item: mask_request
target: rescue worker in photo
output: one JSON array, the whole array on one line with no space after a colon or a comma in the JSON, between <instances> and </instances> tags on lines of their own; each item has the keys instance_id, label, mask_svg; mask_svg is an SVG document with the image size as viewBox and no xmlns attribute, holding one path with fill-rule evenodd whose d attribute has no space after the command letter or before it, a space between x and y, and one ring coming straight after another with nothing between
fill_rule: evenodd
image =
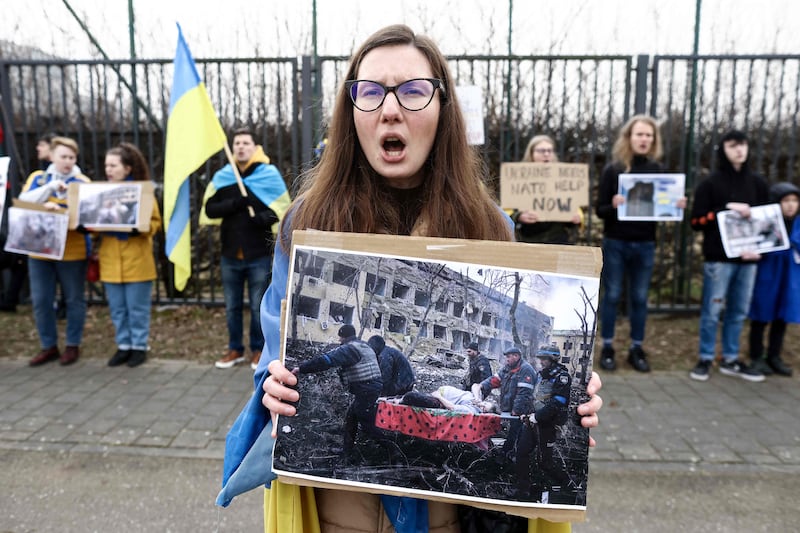
<instances>
[{"instance_id":1,"label":"rescue worker in photo","mask_svg":"<svg viewBox=\"0 0 800 533\"><path fill-rule=\"evenodd\" d=\"M492 369L489 359L484 355L480 353L479 345L475 342L471 342L468 346L466 352L469 359L469 366L468 371L463 380L463 389L470 392L474 384L479 384L492 375Z\"/></svg>"},{"instance_id":2,"label":"rescue worker in photo","mask_svg":"<svg viewBox=\"0 0 800 533\"><path fill-rule=\"evenodd\" d=\"M357 338L355 328L347 323L338 330L340 346L329 352L304 361L291 370L296 375L322 372L334 367L339 367L343 384L354 397L345 415L343 455L348 456L352 453L359 425L370 435L380 436L374 424L376 411L375 405L382 388L381 371L374 351L367 343Z\"/></svg>"},{"instance_id":3,"label":"rescue worker in photo","mask_svg":"<svg viewBox=\"0 0 800 533\"><path fill-rule=\"evenodd\" d=\"M379 335L374 335L366 342L376 354L381 372L383 385L380 395L384 397L400 396L412 390L416 380L414 372L407 357L403 353L396 349L386 345L385 339Z\"/></svg>"},{"instance_id":4,"label":"rescue worker in photo","mask_svg":"<svg viewBox=\"0 0 800 533\"><path fill-rule=\"evenodd\" d=\"M529 362L523 360L521 349L515 346L506 350L504 354L506 362L500 372L474 385L472 391L475 396L482 399L486 398L494 388L500 388L500 397L499 404L502 414L510 414L515 416L526 415L533 412L533 400L534 386L536 382L536 372ZM522 425L521 419L511 420L507 437L502 450L508 457L512 458Z\"/></svg>"},{"instance_id":5,"label":"rescue worker in photo","mask_svg":"<svg viewBox=\"0 0 800 533\"><path fill-rule=\"evenodd\" d=\"M539 502L544 503L560 503L552 497L551 492L561 493L565 488L567 481L564 461L560 458L554 458L554 450L558 428L568 420L568 409L571 386L571 377L567 368L559 362L560 352L555 345L539 347L535 355L541 367L534 390L534 413L520 417L524 422L519 441L515 466L517 480L516 495L519 500L528 500L532 497L530 465L532 453L536 450L538 470L543 473L544 484Z\"/></svg>"}]
</instances>

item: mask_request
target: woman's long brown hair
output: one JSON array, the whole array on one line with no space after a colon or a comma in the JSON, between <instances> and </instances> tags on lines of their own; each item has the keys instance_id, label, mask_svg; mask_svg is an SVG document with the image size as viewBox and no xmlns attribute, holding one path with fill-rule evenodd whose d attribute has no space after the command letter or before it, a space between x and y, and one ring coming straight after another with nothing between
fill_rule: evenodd
<instances>
[{"instance_id":1,"label":"woman's long brown hair","mask_svg":"<svg viewBox=\"0 0 800 533\"><path fill-rule=\"evenodd\" d=\"M372 50L383 46L412 45L426 57L431 65L433 76L442 80L443 90L438 91L441 105L436 137L424 169L424 176L420 192L420 212L414 230L426 236L491 240L513 240L509 225L483 183L481 165L476 151L467 144L466 126L455 93L451 75L445 58L431 39L417 35L405 25L393 25L380 30L371 36L354 55L345 79L355 79L364 56ZM342 84L338 92L328 133L328 143L318 164L302 176L301 192L292 207L291 226L281 231L281 244L287 252L292 229L306 229L346 232L404 234L403 214L391 195L386 180L372 169L358 142L354 121L353 105Z\"/></svg>"}]
</instances>

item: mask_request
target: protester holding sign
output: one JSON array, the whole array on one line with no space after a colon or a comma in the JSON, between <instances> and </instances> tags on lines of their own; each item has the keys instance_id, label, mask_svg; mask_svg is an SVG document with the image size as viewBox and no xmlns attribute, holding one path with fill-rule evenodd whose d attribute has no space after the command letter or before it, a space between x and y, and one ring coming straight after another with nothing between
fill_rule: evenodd
<instances>
[{"instance_id":1,"label":"protester holding sign","mask_svg":"<svg viewBox=\"0 0 800 533\"><path fill-rule=\"evenodd\" d=\"M629 349L628 361L638 372L650 372L650 367L641 344L644 340L649 288L654 262L656 234L656 223L644 221L619 221L617 208L625 202L625 197L619 193L619 175L623 173L647 174L664 172L658 161L662 153L661 139L656 121L651 116L635 115L624 124L613 147L613 161L604 169L600 180L596 213L604 222L604 235L602 245L604 262L601 277L601 281L604 291L600 306L602 347L600 365L605 370L616 370L615 351L613 347L617 309L620 302L627 277L630 306L629 313L631 345ZM687 199L683 197L676 202L676 207L683 209Z\"/></svg>"},{"instance_id":2,"label":"protester holding sign","mask_svg":"<svg viewBox=\"0 0 800 533\"><path fill-rule=\"evenodd\" d=\"M575 230L582 221L582 216L578 213L573 214L570 222L555 222L541 221L539 213L531 210L515 210L510 217L514 220L517 240L521 242L555 244L573 244L575 239ZM555 152L555 143L552 138L546 135L537 135L531 139L525 151L522 162L545 163L551 163L558 162L558 158Z\"/></svg>"},{"instance_id":3,"label":"protester holding sign","mask_svg":"<svg viewBox=\"0 0 800 533\"><path fill-rule=\"evenodd\" d=\"M110 313L116 331L115 340L117 349L108 362L109 366L125 365L135 367L145 362L148 347L152 285L157 276L153 250L153 236L159 231L162 221L157 203L153 201L151 213L141 213L150 218L149 231L141 233L135 229L131 232L102 232L99 249L100 279L104 285ZM105 170L108 181L116 183L123 182L150 181L150 172L145 157L134 144L123 142L108 151L105 160Z\"/></svg>"},{"instance_id":4,"label":"protester holding sign","mask_svg":"<svg viewBox=\"0 0 800 533\"><path fill-rule=\"evenodd\" d=\"M29 276L34 315L42 350L28 362L33 367L58 359L62 365L72 364L77 360L84 327L86 310L85 285L87 259L88 237L70 229L67 235L63 256L59 261L29 257ZM54 137L51 143L51 154L52 162L45 171L36 171L29 176L19 196L20 200L43 204L45 208L53 211L66 208L68 184L75 182L80 183L91 181L82 174L76 164L79 151L77 143L72 139L64 137ZM54 306L57 284L61 286L66 302L66 348L62 355L58 348L58 336Z\"/></svg>"},{"instance_id":5,"label":"protester holding sign","mask_svg":"<svg viewBox=\"0 0 800 533\"><path fill-rule=\"evenodd\" d=\"M751 302L760 255L749 250L736 257L728 257L725 252L717 216L722 210L735 210L743 219L751 218L751 207L769 203L769 191L766 179L752 171L749 166L749 144L747 136L742 131L732 130L722 135L716 149L718 167L709 177L698 184L695 190L691 219L692 229L703 233L703 282L699 337L699 360L690 373L690 378L699 381L708 381L717 350L717 341L720 318L724 308L721 333L722 362L719 369L722 374L754 382L764 381L764 375L739 359L740 337Z\"/></svg>"},{"instance_id":6,"label":"protester holding sign","mask_svg":"<svg viewBox=\"0 0 800 533\"><path fill-rule=\"evenodd\" d=\"M216 502L226 506L235 495L264 483L272 485L265 502L268 532L285 531L294 522L304 521L304 531L335 528L334 524L347 524L348 531L375 531L376 525L390 521L398 532L416 531L459 532L459 506L422 500L324 489L299 488L275 481L269 466L277 429L270 417L295 415L299 394L292 388L298 380L279 360L281 301L286 297L292 230L311 228L330 231L430 236L507 241L513 238L510 220L499 210L483 184L481 169L476 152L468 147L465 126L446 59L431 39L413 33L407 26L395 25L379 30L356 51L337 96L330 124L328 145L319 163L308 171L301 195L295 200L283 222L274 254L272 282L261 304L261 319L266 339L264 351L255 376L256 392L228 434L222 490ZM600 381L596 376L587 386L592 399L578 408L584 426L593 427L597 424L596 412L603 403L595 394ZM569 525L539 521L532 525L540 531L569 531Z\"/></svg>"}]
</instances>

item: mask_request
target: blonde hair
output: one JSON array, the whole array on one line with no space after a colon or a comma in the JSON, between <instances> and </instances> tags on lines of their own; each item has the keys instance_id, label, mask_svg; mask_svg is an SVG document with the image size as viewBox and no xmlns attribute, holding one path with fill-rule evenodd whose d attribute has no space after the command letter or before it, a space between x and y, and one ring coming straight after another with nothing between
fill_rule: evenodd
<instances>
[{"instance_id":1,"label":"blonde hair","mask_svg":"<svg viewBox=\"0 0 800 533\"><path fill-rule=\"evenodd\" d=\"M646 155L649 159L656 160L660 159L662 155L662 142L658 125L655 119L649 115L639 114L630 118L623 126L620 130L617 139L614 144L612 151L613 160L621 165L626 172L630 170L633 162L634 154L630 140L633 126L639 122L649 125L653 130L653 142L648 153Z\"/></svg>"},{"instance_id":2,"label":"blonde hair","mask_svg":"<svg viewBox=\"0 0 800 533\"><path fill-rule=\"evenodd\" d=\"M53 151L56 147L61 146L67 147L74 152L76 156L79 154L79 149L78 145L76 141L70 138L61 136L57 136L52 138L50 142L50 150Z\"/></svg>"},{"instance_id":3,"label":"blonde hair","mask_svg":"<svg viewBox=\"0 0 800 533\"><path fill-rule=\"evenodd\" d=\"M445 57L430 38L416 34L405 25L392 25L376 31L353 55L345 80L355 79L362 61L369 52L380 47L406 45L413 46L428 60L433 78L441 79L442 87L437 96L441 103L436 136L423 168L424 175L418 196L419 210L414 231L426 236L488 240L514 240L511 228L484 184L481 162L477 153L467 142L466 125L454 89L455 85ZM292 221L282 227L281 246L288 250L288 240L292 230L310 228L326 231L391 234L407 233L404 209L393 201L390 186L371 166L358 141L354 120L354 106L342 83L338 91L328 132L328 143L318 164L302 176L302 192L292 206L293 216L283 219Z\"/></svg>"},{"instance_id":4,"label":"blonde hair","mask_svg":"<svg viewBox=\"0 0 800 533\"><path fill-rule=\"evenodd\" d=\"M524 162L534 162L533 156L535 148L541 143L546 142L552 145L554 150L553 162L558 162L559 160L555 150L556 143L550 136L542 134L533 137L529 142L525 150L522 160Z\"/></svg>"}]
</instances>

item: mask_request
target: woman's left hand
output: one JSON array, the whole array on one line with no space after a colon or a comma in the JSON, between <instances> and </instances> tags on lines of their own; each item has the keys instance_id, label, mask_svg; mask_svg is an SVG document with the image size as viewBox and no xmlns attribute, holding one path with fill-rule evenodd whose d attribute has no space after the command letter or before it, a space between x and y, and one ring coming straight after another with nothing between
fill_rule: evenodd
<instances>
[{"instance_id":1,"label":"woman's left hand","mask_svg":"<svg viewBox=\"0 0 800 533\"><path fill-rule=\"evenodd\" d=\"M578 406L577 411L581 417L581 426L588 428L598 427L599 422L598 411L602 408L603 402L601 397L597 394L601 388L602 384L599 375L594 371L586 389L590 398L589 401ZM589 446L593 448L597 443L590 435L589 440Z\"/></svg>"}]
</instances>

